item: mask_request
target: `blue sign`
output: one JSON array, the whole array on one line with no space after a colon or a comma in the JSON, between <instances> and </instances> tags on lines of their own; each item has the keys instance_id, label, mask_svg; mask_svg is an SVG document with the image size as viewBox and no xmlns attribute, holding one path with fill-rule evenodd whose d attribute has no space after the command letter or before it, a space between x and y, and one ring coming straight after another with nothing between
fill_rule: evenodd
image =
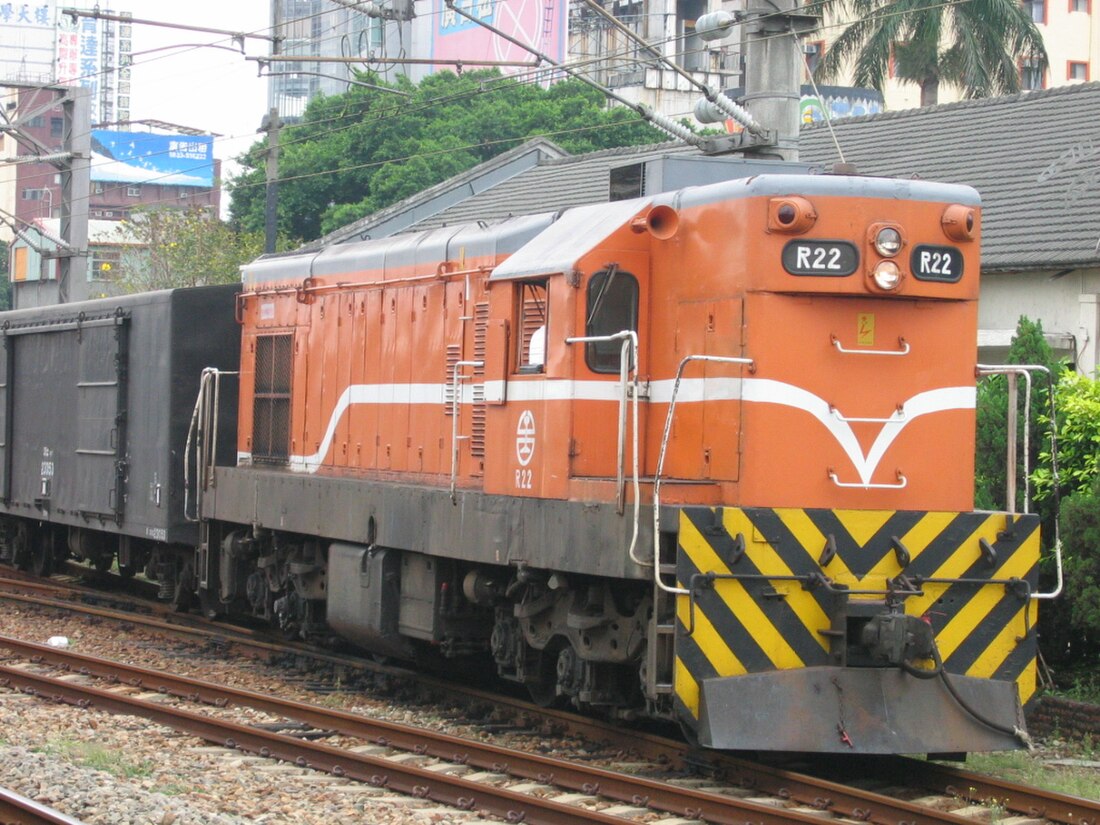
<instances>
[{"instance_id":1,"label":"blue sign","mask_svg":"<svg viewBox=\"0 0 1100 825\"><path fill-rule=\"evenodd\" d=\"M199 187L209 188L213 186L214 173L213 138L207 135L197 136L190 135L139 133L104 130L92 130L91 181Z\"/></svg>"}]
</instances>

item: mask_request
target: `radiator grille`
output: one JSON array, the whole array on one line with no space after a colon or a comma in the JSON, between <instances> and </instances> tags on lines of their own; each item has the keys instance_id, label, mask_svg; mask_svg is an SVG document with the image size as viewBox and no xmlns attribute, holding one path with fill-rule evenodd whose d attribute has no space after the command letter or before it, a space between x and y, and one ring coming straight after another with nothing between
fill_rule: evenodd
<instances>
[{"instance_id":1,"label":"radiator grille","mask_svg":"<svg viewBox=\"0 0 1100 825\"><path fill-rule=\"evenodd\" d=\"M269 463L285 463L289 455L292 363L292 335L257 336L255 347L255 381L253 419L253 439L252 452L254 461Z\"/></svg>"}]
</instances>

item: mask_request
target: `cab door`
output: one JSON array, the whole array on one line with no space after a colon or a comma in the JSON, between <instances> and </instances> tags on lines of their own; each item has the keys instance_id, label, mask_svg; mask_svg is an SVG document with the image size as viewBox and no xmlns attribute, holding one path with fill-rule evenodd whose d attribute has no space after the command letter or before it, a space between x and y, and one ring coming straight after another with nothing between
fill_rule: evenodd
<instances>
[{"instance_id":1,"label":"cab door","mask_svg":"<svg viewBox=\"0 0 1100 825\"><path fill-rule=\"evenodd\" d=\"M570 444L570 474L575 477L615 479L619 472L620 411L623 395L621 372L624 342L620 339L576 344L573 355L574 373L574 402L572 408L572 436ZM577 337L600 338L626 331L638 332L638 365L632 365L632 346L627 345L629 378L646 375L646 340L640 331L646 328L641 316L647 300L644 290L648 280L649 262L647 254L608 251L604 256L607 263L582 277L577 303L576 333ZM633 399L628 397L624 422L623 471L629 478L633 464ZM644 464L645 402L638 403L639 461Z\"/></svg>"}]
</instances>

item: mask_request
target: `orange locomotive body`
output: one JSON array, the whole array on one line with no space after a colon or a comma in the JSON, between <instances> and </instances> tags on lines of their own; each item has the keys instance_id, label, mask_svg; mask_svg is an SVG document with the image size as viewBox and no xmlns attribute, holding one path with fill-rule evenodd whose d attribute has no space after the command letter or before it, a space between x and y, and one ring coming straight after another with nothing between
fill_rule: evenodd
<instances>
[{"instance_id":1,"label":"orange locomotive body","mask_svg":"<svg viewBox=\"0 0 1100 825\"><path fill-rule=\"evenodd\" d=\"M727 748L880 752L949 751L1013 747L1020 727L1020 705L1034 690L1037 521L1029 516L972 512L980 201L973 189L931 183L833 176L765 175L645 198L334 246L315 253L269 257L247 267L237 310L243 326L237 465L209 468L200 500L206 527L194 584L211 610L241 606L312 636L330 630L368 647L405 656L491 654L501 675L525 684L541 699L679 719L704 745Z\"/></svg>"}]
</instances>

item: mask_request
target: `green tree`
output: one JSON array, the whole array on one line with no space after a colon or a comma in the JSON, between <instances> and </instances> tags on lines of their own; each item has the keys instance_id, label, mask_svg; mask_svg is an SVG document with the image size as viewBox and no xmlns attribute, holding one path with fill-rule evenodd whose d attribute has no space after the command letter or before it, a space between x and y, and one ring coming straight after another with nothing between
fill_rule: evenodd
<instances>
[{"instance_id":1,"label":"green tree","mask_svg":"<svg viewBox=\"0 0 1100 825\"><path fill-rule=\"evenodd\" d=\"M573 153L662 141L666 137L623 107L609 108L602 94L577 81L566 80L548 88L503 77L493 70L456 74L445 72L433 73L416 86L404 80L390 88L409 96L356 86L344 94L313 99L299 123L281 130L280 141L278 226L283 234L309 240L445 180L541 134ZM266 141L261 141L239 159L245 170L230 186L233 227L256 232L263 227Z\"/></svg>"},{"instance_id":2,"label":"green tree","mask_svg":"<svg viewBox=\"0 0 1100 825\"><path fill-rule=\"evenodd\" d=\"M259 256L263 250L263 237L261 233L236 231L225 223L198 207L190 209L156 209L139 212L125 224L136 245L123 253L117 282L124 291L131 292L237 282L240 277L239 266Z\"/></svg>"},{"instance_id":3,"label":"green tree","mask_svg":"<svg viewBox=\"0 0 1100 825\"><path fill-rule=\"evenodd\" d=\"M893 58L895 77L921 86L921 106L937 104L940 83L957 86L968 100L1020 91L1019 63L1025 59L1035 61L1035 67L1044 70L1049 62L1042 37L1030 16L1029 7L1013 0L823 0L822 10L840 18L854 19L830 47L814 74L818 80L838 80L851 66L854 85L884 90Z\"/></svg>"},{"instance_id":4,"label":"green tree","mask_svg":"<svg viewBox=\"0 0 1100 825\"><path fill-rule=\"evenodd\" d=\"M1006 507L1006 477L1008 386L1004 375L992 375L982 379L978 386L976 415L977 419L975 466L976 504L981 509L1002 509ZM1064 366L1054 355L1043 334L1041 322L1033 322L1021 316L1006 359L1007 364L1046 366L1057 379ZM1049 413L1050 395L1045 375L1034 374L1029 422L1027 466L1031 471L1038 466L1040 453L1049 443L1049 431L1046 423ZM1022 510L1024 454L1021 446L1017 459L1016 477L1018 481L1016 508ZM1018 400L1020 409L1017 418L1016 444L1022 445L1024 422L1024 385L1021 379ZM1048 522L1053 514L1040 509Z\"/></svg>"},{"instance_id":5,"label":"green tree","mask_svg":"<svg viewBox=\"0 0 1100 825\"><path fill-rule=\"evenodd\" d=\"M1100 474L1100 381L1068 369L1063 371L1055 388L1055 406L1057 413L1057 459L1060 492L1064 495L1087 491ZM1037 500L1042 500L1052 495L1054 491L1051 451L1049 447L1041 451L1038 465L1032 475ZM1049 415L1044 415L1040 423L1044 426L1050 426Z\"/></svg>"}]
</instances>

